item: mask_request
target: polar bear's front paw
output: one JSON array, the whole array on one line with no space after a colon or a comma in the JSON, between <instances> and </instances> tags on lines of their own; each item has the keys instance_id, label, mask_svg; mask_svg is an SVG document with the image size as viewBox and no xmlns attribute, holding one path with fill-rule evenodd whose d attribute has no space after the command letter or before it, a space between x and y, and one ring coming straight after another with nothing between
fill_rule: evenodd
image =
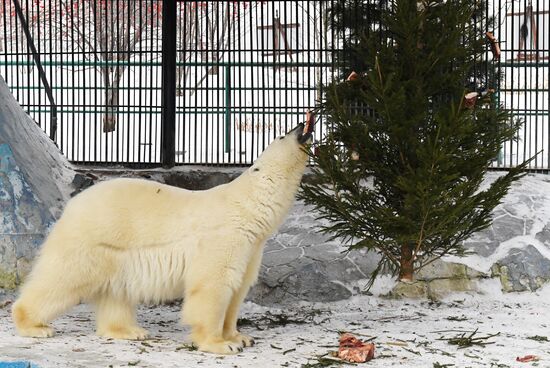
<instances>
[{"instance_id":1,"label":"polar bear's front paw","mask_svg":"<svg viewBox=\"0 0 550 368\"><path fill-rule=\"evenodd\" d=\"M210 343L198 344L198 350L205 352L213 353L218 354L237 354L243 351L243 348L240 342L226 341L220 341L222 342Z\"/></svg>"},{"instance_id":2,"label":"polar bear's front paw","mask_svg":"<svg viewBox=\"0 0 550 368\"><path fill-rule=\"evenodd\" d=\"M138 326L110 326L106 328L102 328L98 329L97 334L102 337L118 339L135 340L144 340L149 336L148 331Z\"/></svg>"},{"instance_id":3,"label":"polar bear's front paw","mask_svg":"<svg viewBox=\"0 0 550 368\"><path fill-rule=\"evenodd\" d=\"M246 347L250 347L255 345L255 340L250 336L244 334L238 333L237 333L230 339L232 342L239 343L241 346Z\"/></svg>"},{"instance_id":4,"label":"polar bear's front paw","mask_svg":"<svg viewBox=\"0 0 550 368\"><path fill-rule=\"evenodd\" d=\"M34 337L43 338L52 337L54 334L54 330L50 327L43 325L45 326L36 326L24 328L18 328L18 332L20 336L29 337Z\"/></svg>"}]
</instances>

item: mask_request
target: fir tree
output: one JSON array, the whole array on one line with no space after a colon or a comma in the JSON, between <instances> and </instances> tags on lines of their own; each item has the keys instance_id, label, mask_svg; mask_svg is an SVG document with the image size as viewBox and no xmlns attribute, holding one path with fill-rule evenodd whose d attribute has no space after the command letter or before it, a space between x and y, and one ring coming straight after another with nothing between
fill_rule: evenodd
<instances>
[{"instance_id":1,"label":"fir tree","mask_svg":"<svg viewBox=\"0 0 550 368\"><path fill-rule=\"evenodd\" d=\"M379 253L382 257L373 277L382 269L390 270L402 280L412 280L414 272L444 255L464 256L466 251L461 243L472 234L489 226L493 209L507 192L511 184L523 175L525 165L512 169L482 190L480 186L489 167L498 154L503 143L515 137L520 124L501 108L491 90L497 87L498 78L486 34L485 2L480 0L397 0L368 7L364 1L348 1L333 9L332 18L336 27L342 28L346 38L341 60L343 77L355 72L348 80L335 81L326 88L322 111L329 125L329 131L314 151L313 179L303 184L301 194L306 203L313 205L327 221L321 230L333 237L343 239L350 244L349 249L363 248ZM361 12L373 12L370 17Z\"/></svg>"}]
</instances>

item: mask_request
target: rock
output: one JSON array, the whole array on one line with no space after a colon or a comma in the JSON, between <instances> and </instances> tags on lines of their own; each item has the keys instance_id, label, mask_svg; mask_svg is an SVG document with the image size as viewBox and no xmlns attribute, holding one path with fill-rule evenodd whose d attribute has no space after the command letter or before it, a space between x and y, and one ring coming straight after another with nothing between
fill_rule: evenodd
<instances>
[{"instance_id":1,"label":"rock","mask_svg":"<svg viewBox=\"0 0 550 368\"><path fill-rule=\"evenodd\" d=\"M32 260L39 246L42 242L49 228L54 223L54 218L49 208L45 206L44 202L38 198L23 172L18 165L9 144L0 144L0 269L1 275L0 287L13 288L20 276L17 267L17 260L25 257L28 261Z\"/></svg>"},{"instance_id":2,"label":"rock","mask_svg":"<svg viewBox=\"0 0 550 368\"><path fill-rule=\"evenodd\" d=\"M364 278L370 278L371 274L375 271L381 258L381 256L377 253L372 251L368 253L367 249L359 249L347 253L346 258L347 260L351 261L364 276Z\"/></svg>"},{"instance_id":3,"label":"rock","mask_svg":"<svg viewBox=\"0 0 550 368\"><path fill-rule=\"evenodd\" d=\"M298 302L300 300L293 295L287 292L283 288L277 287L273 287L266 284L260 280L257 284L252 287L247 296L246 300L252 301L257 304L262 305L287 305Z\"/></svg>"},{"instance_id":4,"label":"rock","mask_svg":"<svg viewBox=\"0 0 550 368\"><path fill-rule=\"evenodd\" d=\"M419 299L426 298L428 295L427 283L423 281L418 281L408 282L398 281L396 284L387 296L391 298L402 298Z\"/></svg>"},{"instance_id":5,"label":"rock","mask_svg":"<svg viewBox=\"0 0 550 368\"><path fill-rule=\"evenodd\" d=\"M417 272L415 276L415 280L425 281L429 281L437 279L455 279L460 278L467 279L471 279L489 277L490 275L480 272L460 263L443 261L442 259L438 259Z\"/></svg>"},{"instance_id":6,"label":"rock","mask_svg":"<svg viewBox=\"0 0 550 368\"><path fill-rule=\"evenodd\" d=\"M250 300L262 305L279 304L288 304L293 303L299 300L314 302L327 302L341 300L349 298L352 294L346 287L339 283L333 281L326 271L323 264L319 262L313 262L298 268L279 281L278 287L271 287L262 279L253 289L249 295Z\"/></svg>"},{"instance_id":7,"label":"rock","mask_svg":"<svg viewBox=\"0 0 550 368\"><path fill-rule=\"evenodd\" d=\"M456 292L460 292L477 291L477 286L475 281L464 278L450 278L448 279L436 279L428 282L427 287L427 294L430 299L435 300L439 300L448 295Z\"/></svg>"},{"instance_id":8,"label":"rock","mask_svg":"<svg viewBox=\"0 0 550 368\"><path fill-rule=\"evenodd\" d=\"M474 270L462 264L444 261L439 258L416 273L414 282L398 282L390 292L390 296L400 298L412 298L414 299L428 297L429 299L438 300L455 292L477 291L475 278L487 277L488 275Z\"/></svg>"},{"instance_id":9,"label":"rock","mask_svg":"<svg viewBox=\"0 0 550 368\"><path fill-rule=\"evenodd\" d=\"M436 279L451 278L467 278L467 267L463 264L441 261L443 260L439 259L429 264L416 273L415 280L423 281L427 281Z\"/></svg>"},{"instance_id":10,"label":"rock","mask_svg":"<svg viewBox=\"0 0 550 368\"><path fill-rule=\"evenodd\" d=\"M524 235L525 231L525 219L512 216L507 214L502 216L495 218L491 227L493 232L493 239L500 243L519 235Z\"/></svg>"},{"instance_id":11,"label":"rock","mask_svg":"<svg viewBox=\"0 0 550 368\"><path fill-rule=\"evenodd\" d=\"M550 246L550 224L546 224L541 231L537 232L535 236L535 238L544 244L548 246Z\"/></svg>"},{"instance_id":12,"label":"rock","mask_svg":"<svg viewBox=\"0 0 550 368\"><path fill-rule=\"evenodd\" d=\"M266 268L261 270L260 273L259 279L269 287L278 287L283 279L291 274L295 272L296 268L295 264L293 265L284 265L273 267ZM312 263L312 261L300 260L295 263L301 262L305 262Z\"/></svg>"},{"instance_id":13,"label":"rock","mask_svg":"<svg viewBox=\"0 0 550 368\"><path fill-rule=\"evenodd\" d=\"M505 292L510 292L514 291L513 286L509 277L508 272L508 267L506 266L501 266L497 264L494 264L491 270L492 270L493 276L494 276L498 277L500 281L502 287L502 291Z\"/></svg>"},{"instance_id":14,"label":"rock","mask_svg":"<svg viewBox=\"0 0 550 368\"><path fill-rule=\"evenodd\" d=\"M2 270L0 267L0 289L14 289L17 285L17 275L15 271L10 272L8 271Z\"/></svg>"},{"instance_id":15,"label":"rock","mask_svg":"<svg viewBox=\"0 0 550 368\"><path fill-rule=\"evenodd\" d=\"M204 190L212 188L216 186L230 182L240 175L240 170L219 170L215 171L211 170L189 170L191 171L167 173L164 177L164 182L167 184L191 190Z\"/></svg>"},{"instance_id":16,"label":"rock","mask_svg":"<svg viewBox=\"0 0 550 368\"><path fill-rule=\"evenodd\" d=\"M370 273L365 273L360 270L357 265L352 262L346 257L346 258L337 259L330 261L325 262L324 266L326 270L327 274L331 275L334 280L338 280L347 283L359 280L366 279L370 278Z\"/></svg>"},{"instance_id":17,"label":"rock","mask_svg":"<svg viewBox=\"0 0 550 368\"><path fill-rule=\"evenodd\" d=\"M14 98L4 81L0 76L0 288L14 288L28 270L28 265L32 260L54 221L60 215L62 207L69 197L70 181L74 172L72 167L38 125L26 114Z\"/></svg>"},{"instance_id":18,"label":"rock","mask_svg":"<svg viewBox=\"0 0 550 368\"><path fill-rule=\"evenodd\" d=\"M270 252L264 255L262 262L266 267L271 267L275 266L286 265L297 259L301 257L303 253L302 249L298 247L291 247L276 251Z\"/></svg>"},{"instance_id":19,"label":"rock","mask_svg":"<svg viewBox=\"0 0 550 368\"><path fill-rule=\"evenodd\" d=\"M550 280L550 260L546 258L531 244L522 249L512 249L505 258L501 259L493 269L500 278L503 291L524 291L528 290L533 291L541 287L541 285Z\"/></svg>"},{"instance_id":20,"label":"rock","mask_svg":"<svg viewBox=\"0 0 550 368\"><path fill-rule=\"evenodd\" d=\"M71 183L72 186L75 190L71 193L71 197L86 189L94 184L94 180L86 175L76 173Z\"/></svg>"},{"instance_id":21,"label":"rock","mask_svg":"<svg viewBox=\"0 0 550 368\"><path fill-rule=\"evenodd\" d=\"M330 244L313 245L304 247L305 254L304 256L309 258L315 260L323 262L331 262L340 259L345 258L337 248L337 246L329 243Z\"/></svg>"},{"instance_id":22,"label":"rock","mask_svg":"<svg viewBox=\"0 0 550 368\"><path fill-rule=\"evenodd\" d=\"M280 243L280 242L272 238L273 239L268 240L265 245L264 248L264 257L269 253L281 250L286 248Z\"/></svg>"},{"instance_id":23,"label":"rock","mask_svg":"<svg viewBox=\"0 0 550 368\"><path fill-rule=\"evenodd\" d=\"M473 251L477 254L483 257L487 257L494 253L500 245L499 241L495 240L491 229L487 230L487 229L479 233L475 234L472 238L464 242L464 246L468 249Z\"/></svg>"},{"instance_id":24,"label":"rock","mask_svg":"<svg viewBox=\"0 0 550 368\"><path fill-rule=\"evenodd\" d=\"M467 278L471 280L474 279L487 278L491 277L490 273L486 273L478 271L472 268L466 266L466 274Z\"/></svg>"}]
</instances>

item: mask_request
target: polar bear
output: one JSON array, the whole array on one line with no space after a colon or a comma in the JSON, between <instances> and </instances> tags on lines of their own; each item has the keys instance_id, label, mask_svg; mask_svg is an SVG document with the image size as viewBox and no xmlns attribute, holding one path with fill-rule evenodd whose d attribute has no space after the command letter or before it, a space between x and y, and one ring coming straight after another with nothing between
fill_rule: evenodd
<instances>
[{"instance_id":1,"label":"polar bear","mask_svg":"<svg viewBox=\"0 0 550 368\"><path fill-rule=\"evenodd\" d=\"M97 332L100 336L124 339L145 339L148 332L138 326L135 317L135 306L142 302L157 303L183 297L182 320L191 326L191 340L202 351L223 354L234 354L255 343L251 337L239 333L236 325L239 309L250 287L257 279L264 243L283 221L292 204L308 160L305 146L311 142L311 130L301 125L272 142L250 168L232 182L204 191L191 191L141 179L116 179L99 183L71 199L46 240L12 310L12 316L18 333L23 336L48 337L54 335L47 323L80 301L95 304Z\"/></svg>"}]
</instances>

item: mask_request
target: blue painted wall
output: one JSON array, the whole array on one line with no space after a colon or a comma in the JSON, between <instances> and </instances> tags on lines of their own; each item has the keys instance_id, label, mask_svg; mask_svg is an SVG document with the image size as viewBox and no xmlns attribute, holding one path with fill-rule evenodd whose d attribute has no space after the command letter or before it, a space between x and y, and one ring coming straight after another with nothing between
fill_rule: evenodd
<instances>
[{"instance_id":1,"label":"blue painted wall","mask_svg":"<svg viewBox=\"0 0 550 368\"><path fill-rule=\"evenodd\" d=\"M36 196L22 173L15 160L11 148L6 142L0 145L0 274L16 270L22 261L27 263L32 260L36 252L53 223L54 219L49 210Z\"/></svg>"},{"instance_id":2,"label":"blue painted wall","mask_svg":"<svg viewBox=\"0 0 550 368\"><path fill-rule=\"evenodd\" d=\"M4 362L0 361L0 368L39 368L37 365L31 362L25 361L24 361Z\"/></svg>"}]
</instances>

